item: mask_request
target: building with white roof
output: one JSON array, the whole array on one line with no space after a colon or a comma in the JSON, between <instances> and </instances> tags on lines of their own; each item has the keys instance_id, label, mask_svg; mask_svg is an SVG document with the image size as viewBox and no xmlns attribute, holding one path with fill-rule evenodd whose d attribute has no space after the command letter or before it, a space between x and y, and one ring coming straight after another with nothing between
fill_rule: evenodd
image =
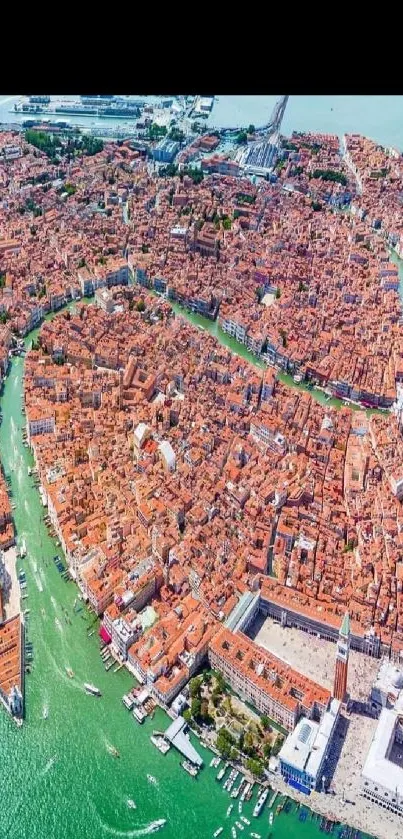
<instances>
[{"instance_id":1,"label":"building with white roof","mask_svg":"<svg viewBox=\"0 0 403 839\"><path fill-rule=\"evenodd\" d=\"M382 807L403 816L403 699L400 698L394 709L383 708L368 753L362 772L361 781L361 794L366 798Z\"/></svg>"},{"instance_id":2,"label":"building with white roof","mask_svg":"<svg viewBox=\"0 0 403 839\"><path fill-rule=\"evenodd\" d=\"M175 453L171 445L168 441L163 441L159 446L159 451L166 469L170 472L175 471L176 465L176 458Z\"/></svg>"},{"instance_id":3,"label":"building with white roof","mask_svg":"<svg viewBox=\"0 0 403 839\"><path fill-rule=\"evenodd\" d=\"M289 735L279 753L279 757L281 774L288 784L309 795L311 790L317 789L322 783L325 764L335 732L339 716L341 704L339 700L332 699L329 706L319 723L305 717L301 718L293 732Z\"/></svg>"},{"instance_id":4,"label":"building with white roof","mask_svg":"<svg viewBox=\"0 0 403 839\"><path fill-rule=\"evenodd\" d=\"M403 672L393 663L384 658L380 666L376 680L371 690L371 706L373 711L378 712L383 708L393 708L402 693L403 687Z\"/></svg>"}]
</instances>

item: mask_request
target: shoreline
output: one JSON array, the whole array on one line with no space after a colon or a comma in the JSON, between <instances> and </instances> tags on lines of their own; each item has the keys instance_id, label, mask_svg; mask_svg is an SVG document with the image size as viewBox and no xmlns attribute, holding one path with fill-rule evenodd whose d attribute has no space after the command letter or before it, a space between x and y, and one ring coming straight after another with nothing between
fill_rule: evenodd
<instances>
[{"instance_id":1,"label":"shoreline","mask_svg":"<svg viewBox=\"0 0 403 839\"><path fill-rule=\"evenodd\" d=\"M280 776L272 773L264 779L255 778L242 764L229 763L240 772L250 781L265 787L269 786L275 791L306 807L314 814L325 817L338 824L344 824L341 814L334 813L335 797L316 792L317 799L313 807L309 804L308 800L287 785ZM203 732L198 732L189 726L193 734L210 753L217 755L219 754L214 745L208 739L203 737ZM360 819L356 819L353 814L347 826L366 831L364 824ZM158 703L159 707L166 715L168 719L172 718L170 710ZM52 319L62 312L66 307L49 315ZM34 449L31 449L35 462L35 469L39 470ZM126 662L122 664L127 671L136 678L132 670L127 667ZM84 301L85 305L91 305L92 299ZM74 579L73 581L80 592L80 587ZM389 839L389 837L378 836L378 839ZM31 333L24 337L29 341ZM113 656L118 664L119 659ZM69 565L67 557L65 556L68 567ZM329 806L325 805L329 800Z\"/></svg>"}]
</instances>

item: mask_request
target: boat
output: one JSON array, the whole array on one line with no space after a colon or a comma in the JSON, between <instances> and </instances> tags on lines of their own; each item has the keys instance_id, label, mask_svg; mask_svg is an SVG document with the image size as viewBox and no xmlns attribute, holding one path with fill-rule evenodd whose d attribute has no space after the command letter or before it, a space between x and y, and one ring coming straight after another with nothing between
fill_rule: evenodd
<instances>
[{"instance_id":1,"label":"boat","mask_svg":"<svg viewBox=\"0 0 403 839\"><path fill-rule=\"evenodd\" d=\"M156 783L157 785L157 780L153 775L149 774L147 774L147 780L151 783L155 785Z\"/></svg>"},{"instance_id":2,"label":"boat","mask_svg":"<svg viewBox=\"0 0 403 839\"><path fill-rule=\"evenodd\" d=\"M113 756L117 758L118 757L120 757L120 754L118 750L112 745L108 744L107 747L108 752Z\"/></svg>"},{"instance_id":3,"label":"boat","mask_svg":"<svg viewBox=\"0 0 403 839\"><path fill-rule=\"evenodd\" d=\"M234 827L232 827L231 831L233 839L236 839L237 833L236 835L236 831Z\"/></svg>"},{"instance_id":4,"label":"boat","mask_svg":"<svg viewBox=\"0 0 403 839\"><path fill-rule=\"evenodd\" d=\"M160 819L151 823L149 826L148 832L154 832L158 830L166 824L166 819Z\"/></svg>"},{"instance_id":5,"label":"boat","mask_svg":"<svg viewBox=\"0 0 403 839\"><path fill-rule=\"evenodd\" d=\"M274 823L273 822L274 817L273 812L270 812L269 818L269 822L270 826Z\"/></svg>"},{"instance_id":6,"label":"boat","mask_svg":"<svg viewBox=\"0 0 403 839\"><path fill-rule=\"evenodd\" d=\"M182 768L189 774L193 777L197 777L198 771L197 767L193 765L190 761L186 760L184 760L181 764Z\"/></svg>"},{"instance_id":7,"label":"boat","mask_svg":"<svg viewBox=\"0 0 403 839\"><path fill-rule=\"evenodd\" d=\"M133 709L132 713L136 720L141 724L143 723L147 716L146 712L144 710L141 706L135 706Z\"/></svg>"},{"instance_id":8,"label":"boat","mask_svg":"<svg viewBox=\"0 0 403 839\"><path fill-rule=\"evenodd\" d=\"M268 788L264 789L263 789L259 796L253 811L253 816L257 818L260 814L262 810L268 796L269 790Z\"/></svg>"},{"instance_id":9,"label":"boat","mask_svg":"<svg viewBox=\"0 0 403 839\"><path fill-rule=\"evenodd\" d=\"M227 811L226 816L229 817L232 811L234 805L231 803L228 808Z\"/></svg>"},{"instance_id":10,"label":"boat","mask_svg":"<svg viewBox=\"0 0 403 839\"><path fill-rule=\"evenodd\" d=\"M228 765L227 762L219 771L216 777L217 782L218 781L221 781L227 769Z\"/></svg>"},{"instance_id":11,"label":"boat","mask_svg":"<svg viewBox=\"0 0 403 839\"><path fill-rule=\"evenodd\" d=\"M241 819L241 821L245 824L249 826L250 824L250 820L249 820L244 816L242 814Z\"/></svg>"},{"instance_id":12,"label":"boat","mask_svg":"<svg viewBox=\"0 0 403 839\"><path fill-rule=\"evenodd\" d=\"M136 805L137 806L133 800L132 799L128 799L127 802L127 806L131 809L136 809Z\"/></svg>"},{"instance_id":13,"label":"boat","mask_svg":"<svg viewBox=\"0 0 403 839\"><path fill-rule=\"evenodd\" d=\"M250 836L254 838L252 839L261 839L261 835L255 832L251 832Z\"/></svg>"},{"instance_id":14,"label":"boat","mask_svg":"<svg viewBox=\"0 0 403 839\"><path fill-rule=\"evenodd\" d=\"M48 707L46 706L44 706L42 714L43 719L47 719L49 714Z\"/></svg>"},{"instance_id":15,"label":"boat","mask_svg":"<svg viewBox=\"0 0 403 839\"><path fill-rule=\"evenodd\" d=\"M87 694L88 694L100 697L102 695L100 690L95 686L90 683L84 683L84 688Z\"/></svg>"},{"instance_id":16,"label":"boat","mask_svg":"<svg viewBox=\"0 0 403 839\"><path fill-rule=\"evenodd\" d=\"M213 834L213 837L218 837L223 831L223 827L219 827Z\"/></svg>"},{"instance_id":17,"label":"boat","mask_svg":"<svg viewBox=\"0 0 403 839\"><path fill-rule=\"evenodd\" d=\"M65 668L66 672L70 679L74 677L74 673L72 669L71 668L66 666Z\"/></svg>"},{"instance_id":18,"label":"boat","mask_svg":"<svg viewBox=\"0 0 403 839\"><path fill-rule=\"evenodd\" d=\"M238 828L239 829L243 831L244 829L244 825L242 824L238 821L235 822L235 823Z\"/></svg>"},{"instance_id":19,"label":"boat","mask_svg":"<svg viewBox=\"0 0 403 839\"><path fill-rule=\"evenodd\" d=\"M169 750L170 748L170 744L161 736L151 735L150 739L153 744L154 745L155 745L162 754L166 754Z\"/></svg>"}]
</instances>

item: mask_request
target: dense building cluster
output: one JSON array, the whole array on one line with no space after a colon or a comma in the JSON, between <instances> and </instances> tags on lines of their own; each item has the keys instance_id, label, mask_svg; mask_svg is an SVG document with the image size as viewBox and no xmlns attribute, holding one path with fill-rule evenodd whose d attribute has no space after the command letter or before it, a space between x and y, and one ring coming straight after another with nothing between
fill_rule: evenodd
<instances>
[{"instance_id":1,"label":"dense building cluster","mask_svg":"<svg viewBox=\"0 0 403 839\"><path fill-rule=\"evenodd\" d=\"M295 134L286 146L274 181L259 184L213 172L197 184L189 175L155 177L128 143L105 147L100 154L52 162L14 135L3 135L0 168L0 304L5 372L12 329L23 335L68 301L95 294L97 307L80 307L42 326L39 343L27 357L25 388L28 433L54 524L76 579L97 614L103 614L103 631L133 671L150 684L161 703L169 703L207 654L231 671L235 652L223 633L234 636L233 614L248 591L273 615L296 611L307 626L329 626L329 637L336 635L347 607L351 616L353 646L398 654L403 647L401 434L396 418L321 407L304 391L287 388L276 379L275 366L320 383L334 393L366 404L388 407L395 401L403 358L397 273L382 238L361 217L340 211L346 203L363 201L367 189L340 155L337 138ZM254 643L242 635L250 677L248 697L258 696L264 672L273 673L283 710L271 712L289 728L301 713L320 714L328 702L318 686L304 685L273 656L272 671ZM214 338L173 315L170 300L213 320L267 363L259 369L233 355ZM368 148L362 143L355 167L366 171ZM242 661L237 657L233 678L243 680ZM312 697L304 706L298 695Z\"/></svg>"}]
</instances>

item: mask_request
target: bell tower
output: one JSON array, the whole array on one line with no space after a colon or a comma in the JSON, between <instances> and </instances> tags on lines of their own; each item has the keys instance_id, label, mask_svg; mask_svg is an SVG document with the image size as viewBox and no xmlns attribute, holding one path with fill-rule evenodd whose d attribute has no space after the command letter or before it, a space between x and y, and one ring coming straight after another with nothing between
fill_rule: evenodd
<instances>
[{"instance_id":1,"label":"bell tower","mask_svg":"<svg viewBox=\"0 0 403 839\"><path fill-rule=\"evenodd\" d=\"M346 611L339 633L339 637L337 645L337 650L333 693L335 698L343 702L345 701L347 686L348 664L350 644L350 622L349 613Z\"/></svg>"}]
</instances>

